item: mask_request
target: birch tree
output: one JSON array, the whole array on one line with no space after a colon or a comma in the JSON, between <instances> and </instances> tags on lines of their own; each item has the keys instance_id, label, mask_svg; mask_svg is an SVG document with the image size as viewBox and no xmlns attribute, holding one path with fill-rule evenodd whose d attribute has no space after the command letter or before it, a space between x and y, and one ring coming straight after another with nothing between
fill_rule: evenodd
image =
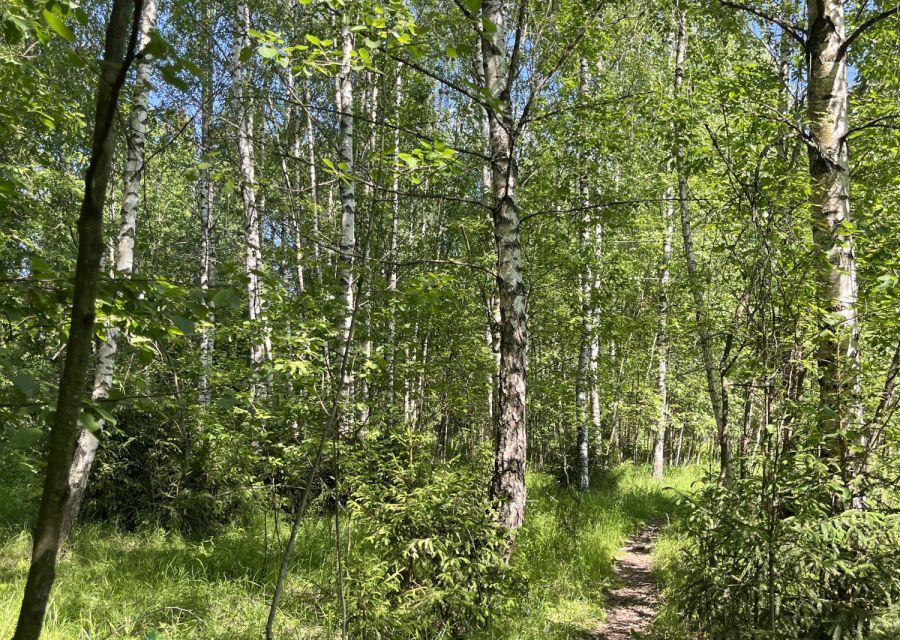
<instances>
[{"instance_id":1,"label":"birch tree","mask_svg":"<svg viewBox=\"0 0 900 640\"><path fill-rule=\"evenodd\" d=\"M263 375L262 368L273 358L267 320L263 310L264 302L261 273L263 269L261 250L260 226L253 142L254 129L252 109L245 95L244 65L241 58L241 52L250 45L249 32L251 25L249 6L246 0L237 0L236 10L238 35L235 40L232 52L231 68L234 109L237 116L237 145L241 182L240 187L244 212L244 232L245 250L244 265L247 281L248 309L252 335L250 357L251 363L260 379L254 383L254 394L260 398L265 398L269 392L268 374Z\"/></svg>"},{"instance_id":2,"label":"birch tree","mask_svg":"<svg viewBox=\"0 0 900 640\"><path fill-rule=\"evenodd\" d=\"M503 0L486 0L482 5L482 21L492 27L478 29L483 55L484 87L492 99L487 103L489 126L489 149L492 170L493 222L497 256L497 282L500 317L500 355L498 423L491 496L500 501L498 519L501 525L509 529L519 528L523 521L526 496L525 480L526 444L525 406L527 389L525 376L526 324L525 287L521 264L520 221L516 195L518 172L514 149L513 133L515 129L510 94L511 82L506 60L507 19L508 4Z\"/></svg>"},{"instance_id":3,"label":"birch tree","mask_svg":"<svg viewBox=\"0 0 900 640\"><path fill-rule=\"evenodd\" d=\"M120 93L136 50L143 6L142 1L115 0L108 21L97 96L90 162L85 177L85 187L78 224L78 252L75 272L73 298L65 359L59 382L56 407L50 430L45 478L37 519L33 532L33 550L21 607L13 640L36 640L40 637L50 592L55 579L57 556L64 532L63 525L71 491L70 480L84 385L90 363L97 293L103 249L103 215L115 144L114 126Z\"/></svg>"},{"instance_id":4,"label":"birch tree","mask_svg":"<svg viewBox=\"0 0 900 640\"><path fill-rule=\"evenodd\" d=\"M714 361L708 315L704 298L700 270L694 245L694 231L691 217L685 157L684 124L680 120L676 122L675 139L675 164L678 186L678 192L682 239L688 275L688 283L692 296L698 332L698 338L710 402L717 428L720 468L720 478L726 482L731 476L731 456L729 440L727 407L722 376ZM686 15L682 7L676 6L677 29L675 43L675 62L674 95L676 100L682 97L686 52Z\"/></svg>"},{"instance_id":5,"label":"birch tree","mask_svg":"<svg viewBox=\"0 0 900 640\"><path fill-rule=\"evenodd\" d=\"M659 274L658 330L657 335L657 386L660 406L656 436L653 452L653 461L652 476L660 479L663 475L666 434L668 419L668 398L667 389L668 353L669 273L669 262L671 257L674 220L673 192L671 188L667 188L664 195L664 231L662 253Z\"/></svg>"},{"instance_id":6,"label":"birch tree","mask_svg":"<svg viewBox=\"0 0 900 640\"><path fill-rule=\"evenodd\" d=\"M211 132L214 107L213 100L214 60L212 53L213 38L210 34L207 41L211 49L204 58L203 75L201 79L201 111L200 142L201 156L204 160L200 168L198 182L200 228L200 270L199 283L202 291L207 292L213 283L215 267L213 182L210 170L210 162ZM201 405L205 407L209 405L211 398L208 376L211 370L215 345L213 325L215 320L214 312L210 310L206 319L210 326L202 326L199 331L200 347L200 374L198 380L198 399ZM211 2L207 0L205 7L207 20L211 18Z\"/></svg>"},{"instance_id":7,"label":"birch tree","mask_svg":"<svg viewBox=\"0 0 900 640\"><path fill-rule=\"evenodd\" d=\"M134 270L134 249L136 233L138 203L144 168L147 110L151 86L150 77L152 58L148 55L142 55L136 67L136 74L133 105L127 128L127 148L124 175L125 181L114 271L117 276L123 279L131 278ZM79 435L69 476L69 492L63 516L61 536L64 542L77 517L86 490L91 469L100 443L96 434L84 428ZM99 342L97 348L97 362L91 397L94 402L107 398L113 385L118 349L122 337L120 328L107 321L105 339ZM157 0L144 0L143 11L140 23L139 48L143 49L150 42L150 33L155 27L157 19Z\"/></svg>"},{"instance_id":8,"label":"birch tree","mask_svg":"<svg viewBox=\"0 0 900 640\"><path fill-rule=\"evenodd\" d=\"M356 202L354 172L354 128L352 58L355 39L349 23L349 15L346 11L342 16L341 41L341 64L336 80L336 100L339 122L339 135L338 146L340 167L342 172L340 183L340 196L341 214L339 250L339 266L340 294L342 301L341 341L342 349L350 349L349 339L354 307L354 283L353 270L356 248ZM344 403L349 401L352 382L352 375L349 367L343 367L341 385ZM342 422L342 429L346 434L350 428L347 419Z\"/></svg>"}]
</instances>

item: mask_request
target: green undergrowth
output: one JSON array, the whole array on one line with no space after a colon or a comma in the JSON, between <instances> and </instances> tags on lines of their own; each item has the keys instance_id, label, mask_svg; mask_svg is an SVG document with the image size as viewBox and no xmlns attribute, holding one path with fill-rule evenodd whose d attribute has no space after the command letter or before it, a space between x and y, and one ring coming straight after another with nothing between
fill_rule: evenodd
<instances>
[{"instance_id":1,"label":"green undergrowth","mask_svg":"<svg viewBox=\"0 0 900 640\"><path fill-rule=\"evenodd\" d=\"M77 528L59 569L42 638L52 640L119 638L143 640L257 639L261 638L278 560L287 528L285 521L273 528L271 514L249 517L206 540L195 540L158 527L123 533L109 524L86 524ZM585 494L560 486L550 474L530 473L526 522L510 560L525 589L519 603L472 637L482 640L587 638L603 618L603 594L611 585L613 556L624 540L644 521L667 517L675 508L675 493L666 487L687 490L700 473L694 468L676 469L663 481L650 480L647 468L627 465L593 477L595 487ZM294 555L294 562L279 613L276 638L338 638L334 589L334 550L331 520L316 516L303 523ZM28 565L31 544L25 519L33 509L21 500L0 500L0 638L12 636Z\"/></svg>"},{"instance_id":2,"label":"green undergrowth","mask_svg":"<svg viewBox=\"0 0 900 640\"><path fill-rule=\"evenodd\" d=\"M535 473L530 476L526 521L510 562L525 574L528 590L518 616L497 621L482 638L518 640L590 638L603 619L604 594L613 585L613 566L615 554L627 538L645 522L652 520L665 521L675 513L677 492L691 491L691 486L701 475L697 467L674 468L661 480L651 480L647 466L623 465L592 478L593 489L583 494L573 489L559 486L549 475Z\"/></svg>"}]
</instances>

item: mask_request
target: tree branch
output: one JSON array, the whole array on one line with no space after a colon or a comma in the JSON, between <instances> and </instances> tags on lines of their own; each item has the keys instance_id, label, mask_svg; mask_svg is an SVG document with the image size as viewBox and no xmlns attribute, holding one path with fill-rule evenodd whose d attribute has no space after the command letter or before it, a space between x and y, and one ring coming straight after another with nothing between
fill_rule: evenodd
<instances>
[{"instance_id":1,"label":"tree branch","mask_svg":"<svg viewBox=\"0 0 900 640\"><path fill-rule=\"evenodd\" d=\"M895 6L870 18L855 28L853 32L847 37L844 40L839 47L837 54L838 59L845 55L850 46L866 31L879 22L900 12L900 4Z\"/></svg>"},{"instance_id":2,"label":"tree branch","mask_svg":"<svg viewBox=\"0 0 900 640\"><path fill-rule=\"evenodd\" d=\"M782 28L806 49L807 43L804 30L799 27L759 9L739 3L728 0L720 0L720 4L727 7L747 12L776 25Z\"/></svg>"}]
</instances>

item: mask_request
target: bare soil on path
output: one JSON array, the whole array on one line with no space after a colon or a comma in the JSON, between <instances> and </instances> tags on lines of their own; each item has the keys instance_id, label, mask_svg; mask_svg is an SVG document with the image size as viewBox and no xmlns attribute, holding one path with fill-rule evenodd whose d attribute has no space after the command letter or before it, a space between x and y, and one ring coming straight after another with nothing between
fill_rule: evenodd
<instances>
[{"instance_id":1,"label":"bare soil on path","mask_svg":"<svg viewBox=\"0 0 900 640\"><path fill-rule=\"evenodd\" d=\"M595 640L629 640L646 631L655 617L659 598L659 592L651 574L652 550L662 524L658 521L647 524L644 529L630 539L622 549L614 570L614 575L621 586L610 593L607 599L606 618L594 636Z\"/></svg>"}]
</instances>

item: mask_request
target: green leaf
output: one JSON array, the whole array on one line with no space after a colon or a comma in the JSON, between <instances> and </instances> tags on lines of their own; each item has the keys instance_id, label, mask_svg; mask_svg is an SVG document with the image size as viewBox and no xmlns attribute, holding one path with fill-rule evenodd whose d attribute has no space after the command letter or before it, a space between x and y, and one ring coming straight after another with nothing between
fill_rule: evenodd
<instances>
[{"instance_id":1,"label":"green leaf","mask_svg":"<svg viewBox=\"0 0 900 640\"><path fill-rule=\"evenodd\" d=\"M83 410L79 417L79 424L86 430L93 434L97 432L101 429L101 425L93 414Z\"/></svg>"},{"instance_id":2,"label":"green leaf","mask_svg":"<svg viewBox=\"0 0 900 640\"><path fill-rule=\"evenodd\" d=\"M188 91L189 87L186 82L177 75L177 68L171 64L166 66L162 67L160 71L164 81L168 84L183 91Z\"/></svg>"},{"instance_id":3,"label":"green leaf","mask_svg":"<svg viewBox=\"0 0 900 640\"><path fill-rule=\"evenodd\" d=\"M26 374L18 374L13 379L13 384L15 388L28 398L30 399L35 397L39 390L39 384L33 377Z\"/></svg>"},{"instance_id":4,"label":"green leaf","mask_svg":"<svg viewBox=\"0 0 900 640\"><path fill-rule=\"evenodd\" d=\"M482 4L481 0L463 0L464 5L470 12L474 13L480 10Z\"/></svg>"},{"instance_id":5,"label":"green leaf","mask_svg":"<svg viewBox=\"0 0 900 640\"><path fill-rule=\"evenodd\" d=\"M260 56L267 59L272 59L278 55L278 50L274 48L266 46L262 46L257 49Z\"/></svg>"},{"instance_id":6,"label":"green leaf","mask_svg":"<svg viewBox=\"0 0 900 640\"><path fill-rule=\"evenodd\" d=\"M61 16L45 9L42 12L43 17L48 26L62 38L69 42L74 42L74 35L70 29L65 24Z\"/></svg>"},{"instance_id":7,"label":"green leaf","mask_svg":"<svg viewBox=\"0 0 900 640\"><path fill-rule=\"evenodd\" d=\"M181 316L175 316L173 319L173 323L178 327L184 335L193 335L195 328L195 323L188 319Z\"/></svg>"},{"instance_id":8,"label":"green leaf","mask_svg":"<svg viewBox=\"0 0 900 640\"><path fill-rule=\"evenodd\" d=\"M10 443L13 448L21 449L30 447L43 437L44 431L39 428L26 428L15 431L10 439Z\"/></svg>"}]
</instances>

